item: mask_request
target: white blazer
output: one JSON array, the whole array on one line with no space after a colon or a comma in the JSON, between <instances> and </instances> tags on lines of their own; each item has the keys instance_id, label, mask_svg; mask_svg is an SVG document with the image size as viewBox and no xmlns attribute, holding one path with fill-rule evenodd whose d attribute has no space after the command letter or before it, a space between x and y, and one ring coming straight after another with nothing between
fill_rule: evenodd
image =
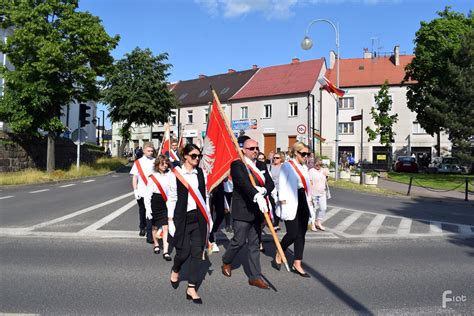
<instances>
[{"instance_id":1,"label":"white blazer","mask_svg":"<svg viewBox=\"0 0 474 316\"><path fill-rule=\"evenodd\" d=\"M277 216L284 220L294 220L296 216L298 205L298 184L300 181L300 179L289 162L284 162L281 168L279 179L279 201L286 201L286 203L281 205L281 208L277 208ZM309 175L308 169L306 165L301 165L294 160L295 164L299 167L299 169L304 177L308 187L308 190L310 190L310 186ZM308 208L311 210L310 198L306 197L306 201L308 204Z\"/></svg>"}]
</instances>

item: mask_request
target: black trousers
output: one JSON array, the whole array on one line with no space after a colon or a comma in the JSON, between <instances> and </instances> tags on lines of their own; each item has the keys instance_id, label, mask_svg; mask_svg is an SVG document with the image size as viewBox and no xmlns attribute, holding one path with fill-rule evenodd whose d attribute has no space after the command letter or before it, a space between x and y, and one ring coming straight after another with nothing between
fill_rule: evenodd
<instances>
[{"instance_id":1,"label":"black trousers","mask_svg":"<svg viewBox=\"0 0 474 316\"><path fill-rule=\"evenodd\" d=\"M201 236L199 227L197 210L194 210L187 213L184 238L182 246L181 248L176 247L176 254L174 259L174 263L172 268L174 272L179 273L182 266L190 256L188 284L196 285L198 281L199 271L199 267L202 259L202 255L204 248L201 243Z\"/></svg>"},{"instance_id":2,"label":"black trousers","mask_svg":"<svg viewBox=\"0 0 474 316\"><path fill-rule=\"evenodd\" d=\"M250 271L249 280L256 279L261 277L260 254L259 246L261 231L261 223L256 221L252 222L246 222L237 220L233 220L234 235L222 259L224 264L231 264L242 247L247 243L248 252L248 259Z\"/></svg>"},{"instance_id":3,"label":"black trousers","mask_svg":"<svg viewBox=\"0 0 474 316\"><path fill-rule=\"evenodd\" d=\"M151 240L152 232L152 225L151 221L147 220L146 217L146 210L143 197L141 197L141 198L137 200L137 202L139 209L139 230L146 229L147 237L149 241Z\"/></svg>"},{"instance_id":4,"label":"black trousers","mask_svg":"<svg viewBox=\"0 0 474 316\"><path fill-rule=\"evenodd\" d=\"M212 229L209 238L210 243L215 242L215 238L214 233L217 232L221 224L225 217L224 204L224 194L223 192L219 192L212 196L211 202L215 213L215 217Z\"/></svg>"},{"instance_id":5,"label":"black trousers","mask_svg":"<svg viewBox=\"0 0 474 316\"><path fill-rule=\"evenodd\" d=\"M294 260L303 260L303 255L305 243L305 236L307 231L307 227L310 214L307 203L305 194L304 189L298 189L298 204L296 216L294 220L285 221L285 224L287 232L281 241L281 246L284 252L291 244L294 244Z\"/></svg>"}]
</instances>

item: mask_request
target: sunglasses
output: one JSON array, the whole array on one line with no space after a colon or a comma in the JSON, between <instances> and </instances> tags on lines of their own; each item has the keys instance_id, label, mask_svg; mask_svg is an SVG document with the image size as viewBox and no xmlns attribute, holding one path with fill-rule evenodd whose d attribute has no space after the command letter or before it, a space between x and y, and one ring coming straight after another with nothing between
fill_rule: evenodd
<instances>
[{"instance_id":1,"label":"sunglasses","mask_svg":"<svg viewBox=\"0 0 474 316\"><path fill-rule=\"evenodd\" d=\"M197 158L201 159L203 155L201 154L190 154L189 156L192 160L196 160Z\"/></svg>"},{"instance_id":2,"label":"sunglasses","mask_svg":"<svg viewBox=\"0 0 474 316\"><path fill-rule=\"evenodd\" d=\"M302 152L298 151L299 154L304 158L309 156L311 154L308 152Z\"/></svg>"},{"instance_id":3,"label":"sunglasses","mask_svg":"<svg viewBox=\"0 0 474 316\"><path fill-rule=\"evenodd\" d=\"M256 147L248 147L244 149L251 151L255 151L255 150L259 151L259 147L258 146Z\"/></svg>"},{"instance_id":4,"label":"sunglasses","mask_svg":"<svg viewBox=\"0 0 474 316\"><path fill-rule=\"evenodd\" d=\"M274 161L276 159L281 159L281 157L273 157Z\"/></svg>"}]
</instances>

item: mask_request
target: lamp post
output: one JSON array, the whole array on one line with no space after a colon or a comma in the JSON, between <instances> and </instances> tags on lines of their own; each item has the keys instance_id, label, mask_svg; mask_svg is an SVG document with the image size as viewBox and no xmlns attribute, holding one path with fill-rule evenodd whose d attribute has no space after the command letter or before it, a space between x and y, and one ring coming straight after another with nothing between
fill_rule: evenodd
<instances>
[{"instance_id":1,"label":"lamp post","mask_svg":"<svg viewBox=\"0 0 474 316\"><path fill-rule=\"evenodd\" d=\"M104 148L105 147L104 144L104 139L105 123L105 112L104 110L100 110L101 113L102 111L102 129L101 127L102 133L101 144Z\"/></svg>"},{"instance_id":2,"label":"lamp post","mask_svg":"<svg viewBox=\"0 0 474 316\"><path fill-rule=\"evenodd\" d=\"M318 22L323 22L327 23L331 25L335 32L336 38L336 51L337 49L336 56L336 84L338 89L339 87L339 32L338 28L334 23L329 20L325 19L317 19L310 22L306 30L306 34L302 42L301 41L301 46L304 50L308 50L312 48L313 44L312 39L307 35L312 25ZM339 155L338 151L339 133L339 98L336 98L336 128L335 151L335 179L338 180L339 178L338 165Z\"/></svg>"},{"instance_id":3,"label":"lamp post","mask_svg":"<svg viewBox=\"0 0 474 316\"><path fill-rule=\"evenodd\" d=\"M97 118L93 120L93 124L97 123L96 127L97 131L97 135L96 142L97 145L100 145L100 136L99 132L100 124L100 119L99 117L95 117ZM94 120L96 122L94 123Z\"/></svg>"}]
</instances>

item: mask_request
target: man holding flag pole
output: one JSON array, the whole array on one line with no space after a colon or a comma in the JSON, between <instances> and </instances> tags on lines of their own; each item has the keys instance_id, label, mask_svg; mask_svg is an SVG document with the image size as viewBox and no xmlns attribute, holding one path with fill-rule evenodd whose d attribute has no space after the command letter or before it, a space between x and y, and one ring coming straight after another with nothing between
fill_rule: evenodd
<instances>
[{"instance_id":1,"label":"man holding flag pole","mask_svg":"<svg viewBox=\"0 0 474 316\"><path fill-rule=\"evenodd\" d=\"M235 220L234 212L241 207L235 205L236 201L240 201L241 205L249 214L250 222L254 221L256 210L259 214L262 210L265 219L272 235L283 262L289 271L287 262L268 214L268 208L264 196L265 195L264 188L256 189L256 182L254 177L247 168L244 157L231 130L227 119L225 115L222 111L220 103L216 93L212 90L214 100L209 113L209 119L206 137L204 141L203 152L203 157L201 165L208 175L207 180L208 191L210 191L228 176L230 169L235 169L236 180L231 172L234 184L234 192L232 200L232 211ZM235 245L240 244L242 239L253 229L252 236L257 235L256 243L256 252L251 259L251 265L254 270L252 274L251 284L263 288L269 288L267 284L261 279L259 260L259 249L258 228L241 220L239 224L234 221L234 236L233 241L236 237L240 241L235 240ZM240 246L225 254L223 260L222 272L229 277L231 276L231 263ZM253 140L246 144L247 148L256 147L252 150L248 149L243 149L249 153L247 157L250 161L256 158L258 144ZM245 192L245 196L241 194L235 192L240 191ZM239 232L236 232L236 227L240 225ZM231 164L235 167L228 168Z\"/></svg>"}]
</instances>

